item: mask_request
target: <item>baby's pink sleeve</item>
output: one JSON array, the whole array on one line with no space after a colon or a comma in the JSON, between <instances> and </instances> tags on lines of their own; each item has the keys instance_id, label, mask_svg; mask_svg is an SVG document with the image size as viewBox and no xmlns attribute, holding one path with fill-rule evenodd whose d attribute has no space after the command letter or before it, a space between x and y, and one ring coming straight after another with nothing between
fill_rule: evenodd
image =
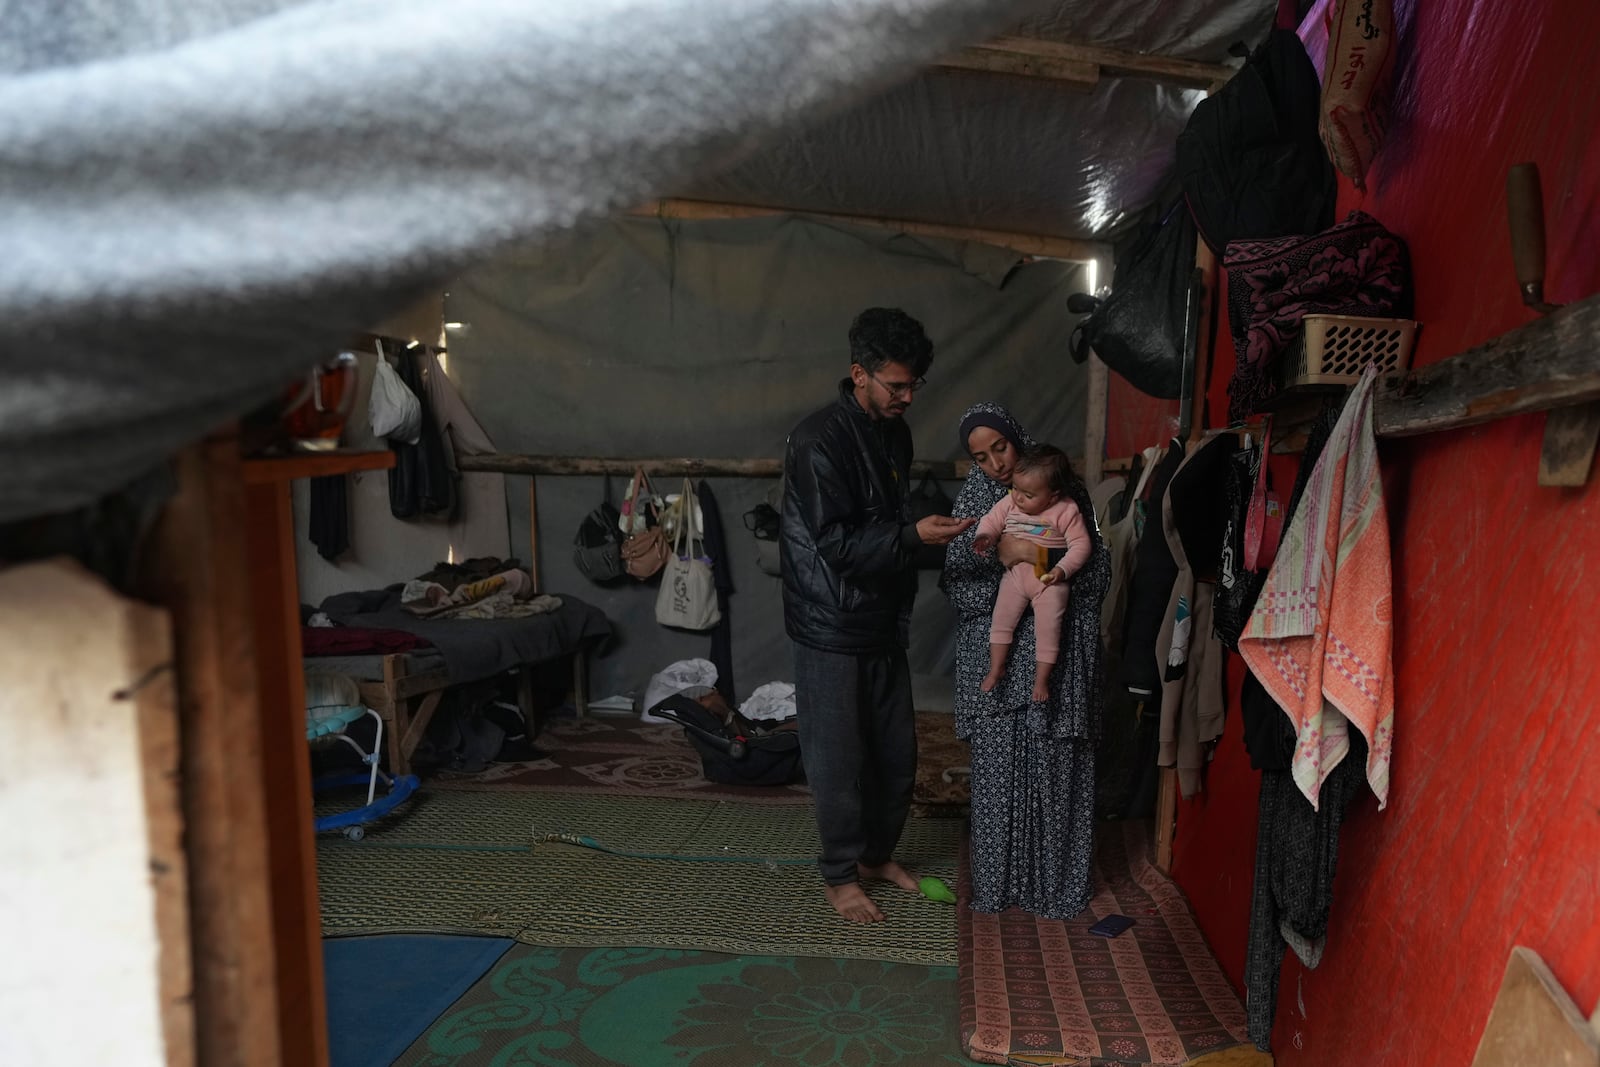
<instances>
[{"instance_id":1,"label":"baby's pink sleeve","mask_svg":"<svg viewBox=\"0 0 1600 1067\"><path fill-rule=\"evenodd\" d=\"M1066 552L1056 566L1065 578L1070 578L1087 562L1092 550L1092 542L1080 509L1072 501L1064 501L1057 522L1067 541Z\"/></svg>"},{"instance_id":2,"label":"baby's pink sleeve","mask_svg":"<svg viewBox=\"0 0 1600 1067\"><path fill-rule=\"evenodd\" d=\"M1012 497L1008 493L982 517L977 525L975 537L988 537L997 541L1003 532L1006 518L1012 508Z\"/></svg>"}]
</instances>

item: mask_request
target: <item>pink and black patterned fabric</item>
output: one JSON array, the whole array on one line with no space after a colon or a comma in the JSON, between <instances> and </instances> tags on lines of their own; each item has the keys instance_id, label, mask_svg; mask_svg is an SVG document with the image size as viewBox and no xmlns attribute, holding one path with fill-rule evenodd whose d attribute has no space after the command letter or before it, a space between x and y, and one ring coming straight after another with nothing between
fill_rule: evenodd
<instances>
[{"instance_id":1,"label":"pink and black patterned fabric","mask_svg":"<svg viewBox=\"0 0 1600 1067\"><path fill-rule=\"evenodd\" d=\"M1371 216L1356 210L1343 221L1317 235L1229 242L1225 250L1230 325L1237 355L1236 369L1229 385L1229 417L1234 423L1248 419L1275 390L1271 368L1282 353L1299 337L1306 314L1333 314L1363 316L1408 316L1411 309L1411 280L1408 250L1404 242Z\"/></svg>"}]
</instances>

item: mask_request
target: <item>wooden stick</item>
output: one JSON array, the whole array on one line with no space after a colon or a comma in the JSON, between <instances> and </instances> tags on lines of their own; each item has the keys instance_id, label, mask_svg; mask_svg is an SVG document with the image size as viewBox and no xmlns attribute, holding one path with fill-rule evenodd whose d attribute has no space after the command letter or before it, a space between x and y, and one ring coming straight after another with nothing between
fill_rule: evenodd
<instances>
[{"instance_id":1,"label":"wooden stick","mask_svg":"<svg viewBox=\"0 0 1600 1067\"><path fill-rule=\"evenodd\" d=\"M757 218L787 215L822 221L879 227L911 235L971 241L1002 247L1030 256L1078 261L1110 257L1110 246L1104 243L1063 236L1024 234L921 221L801 210L778 206L762 206L679 199L662 199L628 211L628 215L694 221Z\"/></svg>"},{"instance_id":2,"label":"wooden stick","mask_svg":"<svg viewBox=\"0 0 1600 1067\"><path fill-rule=\"evenodd\" d=\"M528 490L530 550L528 568L532 583L533 592L537 594L540 590L540 583L538 559L538 532L537 477L530 471Z\"/></svg>"},{"instance_id":3,"label":"wooden stick","mask_svg":"<svg viewBox=\"0 0 1600 1067\"><path fill-rule=\"evenodd\" d=\"M986 47L968 48L938 61L935 66L942 69L953 69L989 74L1002 74L1054 82L1076 91L1086 93L1096 88L1100 81L1101 69L1097 64L1069 58L1003 51Z\"/></svg>"},{"instance_id":4,"label":"wooden stick","mask_svg":"<svg viewBox=\"0 0 1600 1067\"><path fill-rule=\"evenodd\" d=\"M1398 437L1456 429L1523 413L1560 408L1600 400L1600 295L1593 295L1529 322L1476 347L1413 371L1404 381L1386 384L1376 399L1374 413L1376 434L1380 437Z\"/></svg>"},{"instance_id":5,"label":"wooden stick","mask_svg":"<svg viewBox=\"0 0 1600 1067\"><path fill-rule=\"evenodd\" d=\"M1164 56L1144 54L1084 43L1052 41L1006 35L965 50L955 59L939 62L940 66L966 66L960 59L976 55L1004 57L1020 64L1035 63L1036 70L1023 66L1014 70L999 68L1000 72L1063 80L1078 84L1083 80L1088 69L1093 69L1097 75L1148 79L1181 87L1213 91L1232 77L1235 72L1231 67Z\"/></svg>"},{"instance_id":6,"label":"wooden stick","mask_svg":"<svg viewBox=\"0 0 1600 1067\"><path fill-rule=\"evenodd\" d=\"M1085 419L1085 451L1082 476L1086 484L1093 486L1102 480L1106 468L1105 457L1109 396L1109 369L1100 357L1091 351L1088 357L1087 396Z\"/></svg>"},{"instance_id":7,"label":"wooden stick","mask_svg":"<svg viewBox=\"0 0 1600 1067\"><path fill-rule=\"evenodd\" d=\"M728 477L773 478L782 476L783 460L764 458L746 459L646 458L614 458L485 453L457 457L461 471L525 475L581 476L630 475L640 466L655 477ZM965 478L971 466L970 460L918 461L912 465L912 477L931 476L941 480L960 480Z\"/></svg>"}]
</instances>

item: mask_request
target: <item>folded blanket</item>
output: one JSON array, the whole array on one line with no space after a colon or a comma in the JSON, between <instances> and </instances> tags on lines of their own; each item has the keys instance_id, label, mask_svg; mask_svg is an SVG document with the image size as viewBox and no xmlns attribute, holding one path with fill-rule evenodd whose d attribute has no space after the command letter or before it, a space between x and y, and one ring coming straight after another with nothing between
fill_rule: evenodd
<instances>
[{"instance_id":1,"label":"folded blanket","mask_svg":"<svg viewBox=\"0 0 1600 1067\"><path fill-rule=\"evenodd\" d=\"M1297 730L1297 743L1291 767L1296 784L1316 808L1322 784L1349 752L1348 727L1352 723L1368 741L1367 778L1382 808L1387 801L1394 722L1394 686L1392 656L1392 589L1388 526L1374 436L1372 406L1377 374L1370 366L1347 403L1312 474L1239 644L1241 656Z\"/></svg>"}]
</instances>

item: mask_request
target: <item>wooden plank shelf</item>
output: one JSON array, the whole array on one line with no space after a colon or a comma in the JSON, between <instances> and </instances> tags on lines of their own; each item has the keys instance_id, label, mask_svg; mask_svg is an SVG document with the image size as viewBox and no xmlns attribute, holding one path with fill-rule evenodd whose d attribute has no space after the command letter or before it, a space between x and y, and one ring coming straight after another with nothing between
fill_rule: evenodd
<instances>
[{"instance_id":1,"label":"wooden plank shelf","mask_svg":"<svg viewBox=\"0 0 1600 1067\"><path fill-rule=\"evenodd\" d=\"M390 469L396 464L393 451L356 451L338 450L329 452L307 452L281 456L249 458L243 462L243 479L246 484L257 485L291 481L297 479L343 474L361 471Z\"/></svg>"}]
</instances>

